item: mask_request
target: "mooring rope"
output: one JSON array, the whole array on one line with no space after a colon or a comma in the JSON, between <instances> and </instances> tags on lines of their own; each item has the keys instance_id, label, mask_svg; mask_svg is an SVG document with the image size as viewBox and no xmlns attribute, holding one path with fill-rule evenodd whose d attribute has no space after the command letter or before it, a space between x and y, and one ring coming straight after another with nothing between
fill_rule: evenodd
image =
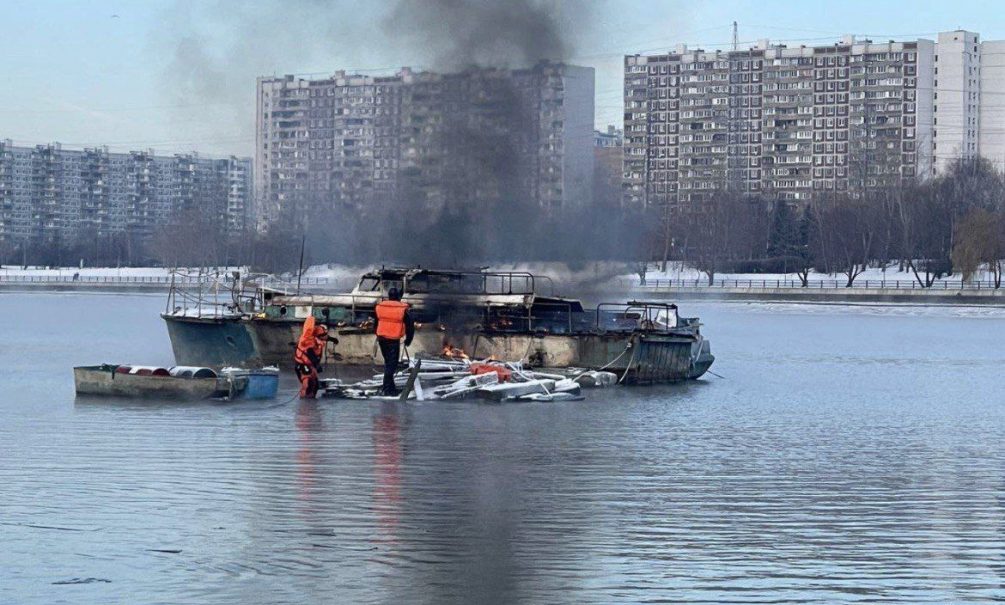
<instances>
[{"instance_id":1,"label":"mooring rope","mask_svg":"<svg viewBox=\"0 0 1005 605\"><path fill-rule=\"evenodd\" d=\"M623 383L629 372L635 360L635 355L638 347L632 347L633 349L632 355L627 365L624 373L620 379L619 378L618 384Z\"/></svg>"}]
</instances>

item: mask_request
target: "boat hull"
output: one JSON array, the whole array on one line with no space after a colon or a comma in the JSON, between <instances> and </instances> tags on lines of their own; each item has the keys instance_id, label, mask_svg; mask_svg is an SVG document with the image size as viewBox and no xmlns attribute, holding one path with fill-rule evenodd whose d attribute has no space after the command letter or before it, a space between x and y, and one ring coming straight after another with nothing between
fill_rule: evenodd
<instances>
[{"instance_id":1,"label":"boat hull","mask_svg":"<svg viewBox=\"0 0 1005 605\"><path fill-rule=\"evenodd\" d=\"M119 373L115 371L116 366L74 367L75 388L77 395L87 395L174 400L198 400L230 396L234 386L233 381L225 378L183 378Z\"/></svg>"},{"instance_id":2,"label":"boat hull","mask_svg":"<svg viewBox=\"0 0 1005 605\"><path fill-rule=\"evenodd\" d=\"M432 328L418 330L405 355L429 357L440 356L445 344L462 349L472 358L491 358L524 362L536 367L566 368L571 367L604 368L626 376L624 382L644 384L699 378L715 360L708 351L708 342L687 334L671 335L650 335L638 333L597 333L575 334L525 333L491 333L480 331L452 334ZM299 320L278 320L262 318L202 319L164 315L177 363L182 365L245 366L274 365L292 369L294 348L302 325ZM382 361L373 332L352 329L338 332L339 345L329 345L325 362L357 366L381 365Z\"/></svg>"},{"instance_id":3,"label":"boat hull","mask_svg":"<svg viewBox=\"0 0 1005 605\"><path fill-rule=\"evenodd\" d=\"M236 317L214 318L183 317L168 315L164 315L176 363L180 365L205 366L218 368L227 366L256 367L264 365L246 320Z\"/></svg>"}]
</instances>

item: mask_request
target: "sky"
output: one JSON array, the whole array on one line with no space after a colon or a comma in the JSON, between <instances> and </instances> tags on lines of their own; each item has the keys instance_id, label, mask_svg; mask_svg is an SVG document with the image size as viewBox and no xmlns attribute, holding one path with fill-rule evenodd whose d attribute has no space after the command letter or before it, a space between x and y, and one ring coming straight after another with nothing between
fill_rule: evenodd
<instances>
[{"instance_id":1,"label":"sky","mask_svg":"<svg viewBox=\"0 0 1005 605\"><path fill-rule=\"evenodd\" d=\"M451 33L403 24L400 4L421 0L354 2L339 0L262 0L242 3L235 0L55 1L0 0L0 57L0 138L27 145L57 141L70 148L106 145L112 150L151 149L163 153L195 151L210 156L253 154L256 76L306 73L321 76L339 69L390 72L403 65L434 68L442 61L443 39ZM935 2L889 0L795 1L781 0L741 1L544 0L522 0L542 7L554 19L568 49L567 61L596 68L596 120L598 127L620 123L623 55L660 52L681 43L710 50L730 47L733 21L737 22L741 47L763 38L787 44L829 44L845 33L875 40L933 38L937 32L961 28L979 32L983 40L1005 39L1005 13L998 2Z\"/></svg>"}]
</instances>

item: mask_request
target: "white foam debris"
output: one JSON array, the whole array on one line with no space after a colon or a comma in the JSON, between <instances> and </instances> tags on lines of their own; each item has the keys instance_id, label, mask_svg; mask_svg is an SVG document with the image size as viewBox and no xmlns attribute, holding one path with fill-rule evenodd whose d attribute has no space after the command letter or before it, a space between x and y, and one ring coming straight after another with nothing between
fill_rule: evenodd
<instances>
[{"instance_id":1,"label":"white foam debris","mask_svg":"<svg viewBox=\"0 0 1005 605\"><path fill-rule=\"evenodd\" d=\"M409 398L419 401L429 401L474 398L498 402L507 401L564 401L581 399L581 388L612 386L617 382L616 373L581 369L562 369L561 373L541 372L526 368L520 362L505 362L491 359L479 360L463 360L435 358L411 359L407 368L397 372L394 378L396 387L400 388L406 385L409 376L414 370L416 377ZM349 384L337 379L321 379L320 396L347 399L361 399L382 398L382 375L375 375L370 378ZM416 364L421 361L421 365L416 372Z\"/></svg>"}]
</instances>

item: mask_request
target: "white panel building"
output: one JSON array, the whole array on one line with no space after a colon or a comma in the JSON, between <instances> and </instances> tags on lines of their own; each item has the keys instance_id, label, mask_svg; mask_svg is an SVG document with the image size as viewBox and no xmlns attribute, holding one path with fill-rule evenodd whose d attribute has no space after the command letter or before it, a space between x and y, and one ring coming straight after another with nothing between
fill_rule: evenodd
<instances>
[{"instance_id":1,"label":"white panel building","mask_svg":"<svg viewBox=\"0 0 1005 605\"><path fill-rule=\"evenodd\" d=\"M1000 170L1005 170L1005 41L987 41L980 44L980 75L978 145L978 153L989 160Z\"/></svg>"},{"instance_id":2,"label":"white panel building","mask_svg":"<svg viewBox=\"0 0 1005 605\"><path fill-rule=\"evenodd\" d=\"M624 173L624 204L698 205L717 190L728 189L802 202L824 191L846 191L934 176L958 158L986 157L1005 168L1005 42L980 42L977 34L961 30L941 33L936 40L874 42L847 36L833 45L788 47L763 41L746 50L707 51L679 46L673 53L625 56Z\"/></svg>"},{"instance_id":3,"label":"white panel building","mask_svg":"<svg viewBox=\"0 0 1005 605\"><path fill-rule=\"evenodd\" d=\"M978 34L961 30L939 33L934 65L934 150L936 171L942 170L957 158L970 159L978 155L981 80L980 69L981 47Z\"/></svg>"},{"instance_id":4,"label":"white panel building","mask_svg":"<svg viewBox=\"0 0 1005 605\"><path fill-rule=\"evenodd\" d=\"M177 210L194 207L203 209L231 233L240 233L245 227L251 196L251 159L234 157L215 159L190 154L156 155L151 151L109 152L107 148L65 149L57 143L31 147L14 145L10 140L0 140L0 240L20 244L35 241L73 241L76 237L99 238L115 234L130 234L141 238L149 236Z\"/></svg>"}]
</instances>

